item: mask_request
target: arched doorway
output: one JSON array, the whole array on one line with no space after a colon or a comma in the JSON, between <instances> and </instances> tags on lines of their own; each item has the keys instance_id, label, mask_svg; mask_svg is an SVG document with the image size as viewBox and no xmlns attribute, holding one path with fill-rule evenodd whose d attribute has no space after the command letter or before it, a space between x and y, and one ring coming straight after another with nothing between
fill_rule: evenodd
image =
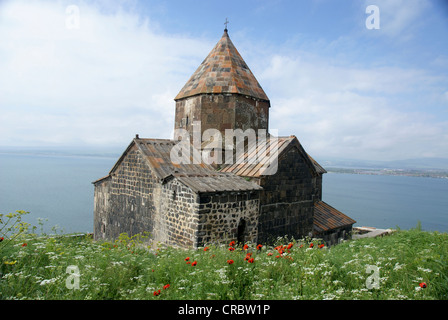
<instances>
[{"instance_id":1,"label":"arched doorway","mask_svg":"<svg viewBox=\"0 0 448 320\"><path fill-rule=\"evenodd\" d=\"M237 242L240 244L244 244L246 228L246 221L243 219L241 219L238 225L237 230Z\"/></svg>"}]
</instances>

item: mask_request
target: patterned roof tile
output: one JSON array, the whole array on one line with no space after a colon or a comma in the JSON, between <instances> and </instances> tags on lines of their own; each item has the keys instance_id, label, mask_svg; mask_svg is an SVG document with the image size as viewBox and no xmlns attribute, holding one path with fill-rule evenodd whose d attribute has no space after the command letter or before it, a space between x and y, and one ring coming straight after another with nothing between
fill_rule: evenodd
<instances>
[{"instance_id":1,"label":"patterned roof tile","mask_svg":"<svg viewBox=\"0 0 448 320\"><path fill-rule=\"evenodd\" d=\"M246 95L259 100L269 101L267 96L236 48L230 39L226 30L220 40L177 95L175 100L179 100L188 97L200 94L215 93L230 93Z\"/></svg>"}]
</instances>

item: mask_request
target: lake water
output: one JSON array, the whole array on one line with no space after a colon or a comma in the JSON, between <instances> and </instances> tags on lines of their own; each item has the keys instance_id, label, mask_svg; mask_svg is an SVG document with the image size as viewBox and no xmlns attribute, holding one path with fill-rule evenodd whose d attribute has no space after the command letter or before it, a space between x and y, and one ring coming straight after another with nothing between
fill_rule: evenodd
<instances>
[{"instance_id":1,"label":"lake water","mask_svg":"<svg viewBox=\"0 0 448 320\"><path fill-rule=\"evenodd\" d=\"M13 154L0 154L0 214L22 210L31 212L23 219L33 225L39 226L37 218L49 219L44 224L44 231L49 232L53 226L58 226L61 232L93 232L93 186L91 182L106 175L118 159L118 157L68 156L60 156ZM435 230L448 233L448 179L441 179L417 177L365 175L326 173L323 179L323 200L357 221L356 226L372 226L380 228L394 228L398 226L403 229L414 228L420 220L424 230Z\"/></svg>"}]
</instances>

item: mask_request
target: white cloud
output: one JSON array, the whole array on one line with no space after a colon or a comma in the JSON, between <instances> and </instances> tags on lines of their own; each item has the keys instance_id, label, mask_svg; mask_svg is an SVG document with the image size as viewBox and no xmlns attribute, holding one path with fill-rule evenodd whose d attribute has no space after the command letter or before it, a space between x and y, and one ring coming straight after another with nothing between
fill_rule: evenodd
<instances>
[{"instance_id":1,"label":"white cloud","mask_svg":"<svg viewBox=\"0 0 448 320\"><path fill-rule=\"evenodd\" d=\"M307 151L318 156L328 156L365 159L381 159L386 160L419 157L423 155L433 154L448 157L448 122L435 119L418 102L428 96L427 91L431 92L427 87L434 83L438 78L420 70L385 67L374 69L353 68L348 66L334 66L327 64L324 57L315 56L311 59L276 54L271 59L270 65L261 75L263 86L267 85L271 94L270 127L279 129L281 135L295 134L305 147ZM421 95L417 101L412 100Z\"/></svg>"},{"instance_id":2,"label":"white cloud","mask_svg":"<svg viewBox=\"0 0 448 320\"><path fill-rule=\"evenodd\" d=\"M163 36L152 31L151 22L147 19L142 21L138 14L117 10L104 15L96 5L79 4L80 29L67 29L66 24L66 12L67 4L46 2L26 2L14 1L2 5L0 12L0 70L0 107L2 114L0 121L0 145L21 144L73 144L96 143L112 144L130 141L136 132L144 136L169 138L174 117L174 98L190 75L192 66L202 59L212 44L180 36Z\"/></svg>"}]
</instances>

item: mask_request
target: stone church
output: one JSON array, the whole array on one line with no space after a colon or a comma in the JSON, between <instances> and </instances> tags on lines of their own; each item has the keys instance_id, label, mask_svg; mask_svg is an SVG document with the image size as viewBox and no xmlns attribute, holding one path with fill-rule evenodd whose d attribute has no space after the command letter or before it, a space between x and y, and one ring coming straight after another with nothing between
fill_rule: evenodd
<instances>
[{"instance_id":1,"label":"stone church","mask_svg":"<svg viewBox=\"0 0 448 320\"><path fill-rule=\"evenodd\" d=\"M268 132L267 139L257 139L258 143L252 149L246 146L242 154L236 154L233 163L205 163L200 154L194 152L189 156L192 161L180 163L172 161L172 151L179 141L176 137L172 139L152 139L135 137L107 175L94 182L94 239L115 239L123 232L131 236L139 233L148 232L152 240L168 245L189 248L195 248L212 243L225 243L230 241L249 242L267 244L280 235L297 238L314 237L322 238L329 246L349 236L355 221L322 200L322 175L327 172L307 153L296 136L273 137L268 130L270 103L269 99L230 39L226 28L222 37L175 98L175 129L183 129L192 136L196 125L200 123L199 136L209 129L214 129L225 135L226 130L251 129L257 132ZM245 161L254 148L268 150L260 155L256 163ZM275 170L267 170L264 164L272 162L274 155L276 162ZM222 149L228 150L228 146L222 145Z\"/></svg>"}]
</instances>

